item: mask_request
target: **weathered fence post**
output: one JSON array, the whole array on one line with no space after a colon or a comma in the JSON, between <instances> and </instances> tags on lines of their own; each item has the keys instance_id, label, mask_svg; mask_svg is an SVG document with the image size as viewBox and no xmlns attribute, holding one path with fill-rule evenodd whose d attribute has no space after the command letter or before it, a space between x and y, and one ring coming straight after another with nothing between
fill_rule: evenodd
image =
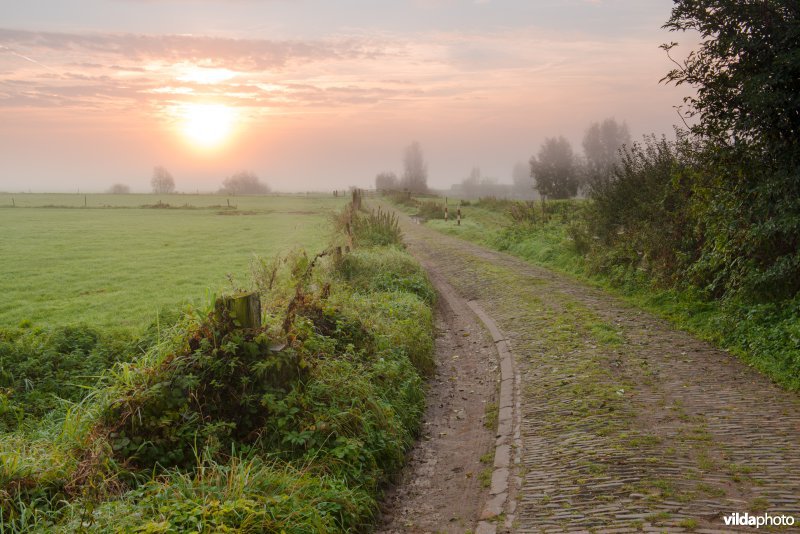
<instances>
[{"instance_id":1,"label":"weathered fence post","mask_svg":"<svg viewBox=\"0 0 800 534\"><path fill-rule=\"evenodd\" d=\"M219 297L215 303L215 313L219 321L226 315L232 319L237 326L247 329L253 329L261 327L261 311L260 298L257 292L245 292L232 295Z\"/></svg>"},{"instance_id":2,"label":"weathered fence post","mask_svg":"<svg viewBox=\"0 0 800 534\"><path fill-rule=\"evenodd\" d=\"M461 224L461 207L459 206L457 210L457 225L460 226Z\"/></svg>"},{"instance_id":3,"label":"weathered fence post","mask_svg":"<svg viewBox=\"0 0 800 534\"><path fill-rule=\"evenodd\" d=\"M444 219L446 223L448 220L448 209L447 205L445 205L444 212Z\"/></svg>"}]
</instances>

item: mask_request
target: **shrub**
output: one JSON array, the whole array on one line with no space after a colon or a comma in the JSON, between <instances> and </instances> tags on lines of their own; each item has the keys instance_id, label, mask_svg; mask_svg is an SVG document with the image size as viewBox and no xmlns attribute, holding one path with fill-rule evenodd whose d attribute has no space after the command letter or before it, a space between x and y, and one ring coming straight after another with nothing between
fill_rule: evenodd
<instances>
[{"instance_id":1,"label":"shrub","mask_svg":"<svg viewBox=\"0 0 800 534\"><path fill-rule=\"evenodd\" d=\"M445 207L444 204L434 201L421 201L418 206L417 216L426 220L440 219L444 219L444 211Z\"/></svg>"},{"instance_id":2,"label":"shrub","mask_svg":"<svg viewBox=\"0 0 800 534\"><path fill-rule=\"evenodd\" d=\"M590 254L590 263L596 271L609 273L618 267L629 270L641 269L648 272L657 280L670 284L682 282L681 278L698 255L701 237L693 231L695 226L691 209L691 189L686 183L692 171L694 148L685 137L673 142L651 136L624 149L621 162L615 170L613 179L595 183L593 191L593 201L587 212L588 231L598 238Z\"/></svg>"}]
</instances>

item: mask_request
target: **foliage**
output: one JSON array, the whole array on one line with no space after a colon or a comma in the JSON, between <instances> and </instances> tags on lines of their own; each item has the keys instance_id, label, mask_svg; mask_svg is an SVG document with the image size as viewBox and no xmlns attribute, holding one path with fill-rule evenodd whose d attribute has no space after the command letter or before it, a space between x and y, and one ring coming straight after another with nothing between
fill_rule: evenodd
<instances>
[{"instance_id":1,"label":"foliage","mask_svg":"<svg viewBox=\"0 0 800 534\"><path fill-rule=\"evenodd\" d=\"M532 200L536 198L536 193L533 181L530 172L530 165L526 162L521 161L516 163L515 163L512 169L512 180L513 184L512 189L513 193L516 198Z\"/></svg>"},{"instance_id":2,"label":"foliage","mask_svg":"<svg viewBox=\"0 0 800 534\"><path fill-rule=\"evenodd\" d=\"M175 182L173 177L169 171L162 166L156 166L153 171L153 174L151 180L151 185L153 193L160 194L164 194L173 193L175 190Z\"/></svg>"},{"instance_id":3,"label":"foliage","mask_svg":"<svg viewBox=\"0 0 800 534\"><path fill-rule=\"evenodd\" d=\"M350 208L346 209L334 217L337 228L341 231L350 233L354 246L381 246L397 244L401 242L402 234L397 217L393 212L385 211L378 207L377 209L365 211L358 211Z\"/></svg>"},{"instance_id":4,"label":"foliage","mask_svg":"<svg viewBox=\"0 0 800 534\"><path fill-rule=\"evenodd\" d=\"M0 330L0 431L9 431L33 422L56 409L64 409L69 402L78 402L86 395L90 387L99 383L104 372L117 362L131 359L140 347L130 338L120 332L104 333L87 326L67 326L48 328L8 328Z\"/></svg>"},{"instance_id":5,"label":"foliage","mask_svg":"<svg viewBox=\"0 0 800 534\"><path fill-rule=\"evenodd\" d=\"M697 258L703 237L698 231L692 208L692 190L690 184L694 174L696 148L687 137L681 136L674 142L651 136L622 149L620 162L615 167L612 179L594 181L593 200L586 213L583 241L589 244L589 262L595 270L607 272L614 270L645 270L652 277L670 284L689 283L685 275Z\"/></svg>"},{"instance_id":6,"label":"foliage","mask_svg":"<svg viewBox=\"0 0 800 534\"><path fill-rule=\"evenodd\" d=\"M269 193L270 189L268 185L260 181L259 177L255 173L248 171L240 171L227 178L223 181L223 185L219 190L219 194L232 195L256 195Z\"/></svg>"},{"instance_id":7,"label":"foliage","mask_svg":"<svg viewBox=\"0 0 800 534\"><path fill-rule=\"evenodd\" d=\"M123 194L130 194L130 188L127 184L115 183L108 190L108 194L116 195Z\"/></svg>"},{"instance_id":8,"label":"foliage","mask_svg":"<svg viewBox=\"0 0 800 534\"><path fill-rule=\"evenodd\" d=\"M677 325L730 351L788 389L800 391L800 298L762 303L735 298L716 299L689 283L679 283L674 287L666 280L657 276L659 271L640 258L633 261L636 267L612 260L619 249L600 245L589 230L588 220L597 216L592 201L569 200L548 203L549 218L542 219L538 211L536 223L513 223L506 207L498 204L495 211L485 207L471 211L470 225L459 227L431 222L432 227L518 256L538 264L599 284L644 308L669 319ZM660 157L639 162L663 173L668 166L680 170L683 156L673 142L659 148L651 146ZM651 191L670 192L654 178ZM648 142L636 146L646 157ZM640 236L631 238L640 240L653 230L644 230ZM665 141L651 138L650 142L660 145ZM625 239L619 237L620 246L624 246ZM622 259L631 259L631 255L622 255ZM669 220L660 224L669 225Z\"/></svg>"},{"instance_id":9,"label":"foliage","mask_svg":"<svg viewBox=\"0 0 800 534\"><path fill-rule=\"evenodd\" d=\"M420 143L415 141L405 149L403 161L404 165L404 171L401 182L401 186L405 189L414 193L425 193L428 189L427 183L428 175L428 171Z\"/></svg>"},{"instance_id":10,"label":"foliage","mask_svg":"<svg viewBox=\"0 0 800 534\"><path fill-rule=\"evenodd\" d=\"M209 462L193 472L173 470L116 499L98 504L91 512L91 522L87 522L80 508L72 505L63 512L64 519L58 529L63 531L164 533L207 532L271 533L302 534L310 532L328 533L342 531L347 524L360 524L356 518L369 517L373 503L366 489L351 486L336 477L322 476L278 462L266 462L257 457L242 459L235 457L225 463Z\"/></svg>"},{"instance_id":11,"label":"foliage","mask_svg":"<svg viewBox=\"0 0 800 534\"><path fill-rule=\"evenodd\" d=\"M436 201L421 201L418 203L417 216L425 220L438 219L444 219L444 215L445 205ZM455 211L454 209L451 215L455 215Z\"/></svg>"},{"instance_id":12,"label":"foliage","mask_svg":"<svg viewBox=\"0 0 800 534\"><path fill-rule=\"evenodd\" d=\"M696 180L698 218L706 234L703 250L695 268L715 293L741 294L758 299L792 298L800 289L800 147L796 140L800 134L800 101L797 97L797 81L800 77L800 8L795 1L737 2L730 0L678 0L665 27L673 31L698 31L703 39L701 45L664 78L668 82L692 85L697 94L686 98L687 115L699 119L690 129L704 146L702 168ZM669 52L676 44L662 46Z\"/></svg>"},{"instance_id":13,"label":"foliage","mask_svg":"<svg viewBox=\"0 0 800 534\"><path fill-rule=\"evenodd\" d=\"M620 160L620 150L625 146L629 145L631 141L629 130L626 122L621 124L612 118L608 118L601 122L592 123L585 133L582 143L586 160L585 165L585 182L590 192L596 183L603 184L611 179L615 166Z\"/></svg>"},{"instance_id":14,"label":"foliage","mask_svg":"<svg viewBox=\"0 0 800 534\"><path fill-rule=\"evenodd\" d=\"M339 268L342 277L353 287L360 291L370 292L379 291L401 291L413 293L425 302L431 304L435 301L435 293L432 289L422 268L406 253L394 246L376 250L357 250L344 257Z\"/></svg>"},{"instance_id":15,"label":"foliage","mask_svg":"<svg viewBox=\"0 0 800 534\"><path fill-rule=\"evenodd\" d=\"M261 291L265 326L244 331L218 309L197 309L186 311L172 328L160 327L142 357L112 367L106 387L95 389L61 418L47 418L27 433L0 434L0 509L4 530L14 531L279 532L335 532L365 530L374 516L380 486L399 469L414 438L424 406L422 375L432 373L433 329L431 307L434 292L421 269L399 247L361 248L339 259L321 253L311 258L299 250L279 259L254 263L252 285ZM74 344L87 348L94 337L74 335Z\"/></svg>"},{"instance_id":16,"label":"foliage","mask_svg":"<svg viewBox=\"0 0 800 534\"><path fill-rule=\"evenodd\" d=\"M377 191L394 191L398 189L400 185L399 180L397 176L394 172L382 172L376 175L375 182L375 187Z\"/></svg>"},{"instance_id":17,"label":"foliage","mask_svg":"<svg viewBox=\"0 0 800 534\"><path fill-rule=\"evenodd\" d=\"M535 181L535 186L540 195L547 198L560 199L576 196L580 180L576 159L570 144L563 136L556 138L547 138L540 149L538 155L530 159L531 174Z\"/></svg>"}]
</instances>

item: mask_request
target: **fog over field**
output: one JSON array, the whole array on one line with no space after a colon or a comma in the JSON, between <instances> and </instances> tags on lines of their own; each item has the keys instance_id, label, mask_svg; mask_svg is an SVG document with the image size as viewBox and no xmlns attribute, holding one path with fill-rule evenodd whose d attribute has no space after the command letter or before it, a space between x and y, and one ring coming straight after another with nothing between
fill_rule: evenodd
<instances>
[{"instance_id":1,"label":"fog over field","mask_svg":"<svg viewBox=\"0 0 800 534\"><path fill-rule=\"evenodd\" d=\"M528 160L547 137L563 135L578 150L588 124L610 117L626 122L634 139L645 133L669 133L679 118L674 108L690 89L658 83L672 65L659 44L679 40L678 57L692 48L691 36L661 31L673 4L668 0L501 0L276 1L91 0L64 2L40 1L25 3L3 2L0 13L0 191L100 192L119 182L135 192L149 192L153 167L162 165L174 175L177 191L216 191L225 177L246 168L278 191L327 190L350 185L371 186L378 171L402 171L403 148L417 140L425 153L431 187L442 188L464 179L476 165L485 176L509 183L515 163Z\"/></svg>"}]
</instances>

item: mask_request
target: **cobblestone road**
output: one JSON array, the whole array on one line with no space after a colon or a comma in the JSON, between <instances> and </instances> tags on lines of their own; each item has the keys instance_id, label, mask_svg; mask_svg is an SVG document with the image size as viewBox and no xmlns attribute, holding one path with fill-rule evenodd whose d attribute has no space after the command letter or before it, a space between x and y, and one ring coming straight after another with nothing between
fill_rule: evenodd
<instances>
[{"instance_id":1,"label":"cobblestone road","mask_svg":"<svg viewBox=\"0 0 800 534\"><path fill-rule=\"evenodd\" d=\"M532 532L755 532L755 528L726 526L722 518L731 513L790 515L800 524L800 401L733 357L601 291L503 254L434 231L406 220L403 225L409 249L467 299L477 300L503 331L515 357L521 383L523 454L516 470L521 487L506 511L507 524L499 520L499 531ZM800 526L781 531L800 531Z\"/></svg>"}]
</instances>

